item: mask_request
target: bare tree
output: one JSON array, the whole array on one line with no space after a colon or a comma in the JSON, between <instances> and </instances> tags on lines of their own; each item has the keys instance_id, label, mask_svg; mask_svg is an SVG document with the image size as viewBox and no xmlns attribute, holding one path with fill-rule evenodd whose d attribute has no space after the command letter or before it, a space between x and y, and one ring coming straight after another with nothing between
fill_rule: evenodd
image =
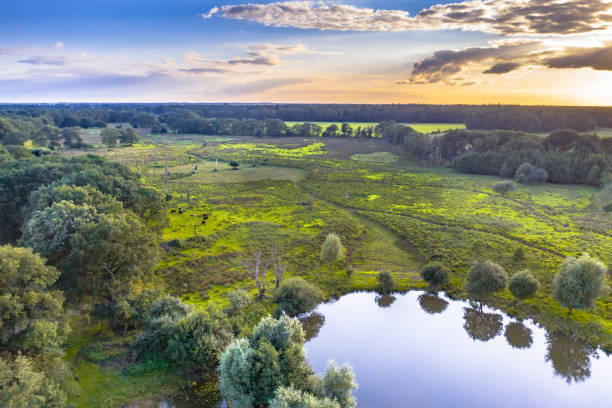
<instances>
[{"instance_id":1,"label":"bare tree","mask_svg":"<svg viewBox=\"0 0 612 408\"><path fill-rule=\"evenodd\" d=\"M274 271L276 282L275 288L277 289L279 286L286 271L288 267L288 263L284 262L285 254L284 250L282 250L274 246L271 251L271 257L270 262L272 265Z\"/></svg>"},{"instance_id":2,"label":"bare tree","mask_svg":"<svg viewBox=\"0 0 612 408\"><path fill-rule=\"evenodd\" d=\"M251 252L249 260L245 259L244 255L241 255L240 260L242 265L247 273L248 273L254 278L259 294L259 299L265 298L266 286L267 286L265 274L271 262L264 263L263 256L263 250L259 248Z\"/></svg>"}]
</instances>

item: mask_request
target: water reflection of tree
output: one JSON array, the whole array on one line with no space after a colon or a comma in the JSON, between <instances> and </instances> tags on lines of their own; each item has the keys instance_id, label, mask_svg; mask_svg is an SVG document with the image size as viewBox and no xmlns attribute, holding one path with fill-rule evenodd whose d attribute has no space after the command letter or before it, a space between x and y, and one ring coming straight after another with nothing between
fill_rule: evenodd
<instances>
[{"instance_id":1,"label":"water reflection of tree","mask_svg":"<svg viewBox=\"0 0 612 408\"><path fill-rule=\"evenodd\" d=\"M500 334L503 328L501 315L496 313L487 313L471 308L464 308L464 318L465 322L463 327L472 339L485 342L494 338Z\"/></svg>"},{"instance_id":2,"label":"water reflection of tree","mask_svg":"<svg viewBox=\"0 0 612 408\"><path fill-rule=\"evenodd\" d=\"M506 326L504 334L507 341L510 346L517 349L523 349L530 348L533 343L532 331L522 323L518 322L512 322Z\"/></svg>"},{"instance_id":3,"label":"water reflection of tree","mask_svg":"<svg viewBox=\"0 0 612 408\"><path fill-rule=\"evenodd\" d=\"M551 362L556 375L563 377L567 383L578 382L584 381L590 377L591 373L591 357L597 358L597 352L583 341L577 338L577 336L551 332L547 334L548 352L545 360Z\"/></svg>"},{"instance_id":4,"label":"water reflection of tree","mask_svg":"<svg viewBox=\"0 0 612 408\"><path fill-rule=\"evenodd\" d=\"M419 296L418 300L422 310L429 314L438 314L444 312L448 306L448 302L441 298L435 295L424 293Z\"/></svg>"},{"instance_id":5,"label":"water reflection of tree","mask_svg":"<svg viewBox=\"0 0 612 408\"><path fill-rule=\"evenodd\" d=\"M387 308L391 306L396 300L397 299L393 296L388 294L380 295L380 294L375 297L375 301L378 306L382 308Z\"/></svg>"},{"instance_id":6,"label":"water reflection of tree","mask_svg":"<svg viewBox=\"0 0 612 408\"><path fill-rule=\"evenodd\" d=\"M300 318L301 323L305 333L305 340L308 341L313 338L317 336L320 330L325 322L325 317L321 314L317 312L313 312L307 316Z\"/></svg>"}]
</instances>

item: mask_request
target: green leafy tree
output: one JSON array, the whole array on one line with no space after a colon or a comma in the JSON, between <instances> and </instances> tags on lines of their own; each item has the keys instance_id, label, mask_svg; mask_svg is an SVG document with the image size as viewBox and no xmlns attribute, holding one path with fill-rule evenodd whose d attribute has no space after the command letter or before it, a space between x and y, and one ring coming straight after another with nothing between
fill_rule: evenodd
<instances>
[{"instance_id":1,"label":"green leafy tree","mask_svg":"<svg viewBox=\"0 0 612 408\"><path fill-rule=\"evenodd\" d=\"M299 277L295 277L284 280L276 290L273 296L273 301L278 304L277 312L284 312L291 316L295 316L309 311L316 307L324 298L323 292L319 288Z\"/></svg>"},{"instance_id":2,"label":"green leafy tree","mask_svg":"<svg viewBox=\"0 0 612 408\"><path fill-rule=\"evenodd\" d=\"M35 212L27 223L24 232L22 239L25 244L29 246L36 252L49 259L52 264L59 266L60 262L67 256L70 251L70 238L82 225L97 221L99 217L95 208L87 204L78 205L66 200L54 203L51 206Z\"/></svg>"},{"instance_id":3,"label":"green leafy tree","mask_svg":"<svg viewBox=\"0 0 612 408\"><path fill-rule=\"evenodd\" d=\"M62 137L64 141L64 146L72 148L79 148L83 147L83 140L81 136L81 129L77 127L67 127L62 130Z\"/></svg>"},{"instance_id":4,"label":"green leafy tree","mask_svg":"<svg viewBox=\"0 0 612 408\"><path fill-rule=\"evenodd\" d=\"M321 398L294 388L292 387L280 387L276 390L274 398L270 401L269 408L341 408L339 403L328 398Z\"/></svg>"},{"instance_id":5,"label":"green leafy tree","mask_svg":"<svg viewBox=\"0 0 612 408\"><path fill-rule=\"evenodd\" d=\"M540 284L539 282L529 271L525 270L517 273L514 275L512 277L509 284L509 290L516 298L521 299L525 299L533 297L539 288Z\"/></svg>"},{"instance_id":6,"label":"green leafy tree","mask_svg":"<svg viewBox=\"0 0 612 408\"><path fill-rule=\"evenodd\" d=\"M478 296L486 296L498 291L502 290L507 286L508 277L506 272L503 267L491 261L485 261L483 262L479 262L473 265L468 274L467 290L471 293Z\"/></svg>"},{"instance_id":7,"label":"green leafy tree","mask_svg":"<svg viewBox=\"0 0 612 408\"><path fill-rule=\"evenodd\" d=\"M230 316L235 316L240 314L246 307L249 303L250 299L249 295L247 291L243 289L235 289L228 295L230 306L228 312Z\"/></svg>"},{"instance_id":8,"label":"green leafy tree","mask_svg":"<svg viewBox=\"0 0 612 408\"><path fill-rule=\"evenodd\" d=\"M54 150L58 147L60 147L61 133L60 129L55 126L51 125L46 125L41 129L39 133L38 138L41 142L45 140L48 144L49 149Z\"/></svg>"},{"instance_id":9,"label":"green leafy tree","mask_svg":"<svg viewBox=\"0 0 612 408\"><path fill-rule=\"evenodd\" d=\"M320 256L322 261L328 263L332 263L337 261L343 258L344 254L342 243L340 237L334 233L329 233L323 243L321 248L321 252Z\"/></svg>"},{"instance_id":10,"label":"green leafy tree","mask_svg":"<svg viewBox=\"0 0 612 408\"><path fill-rule=\"evenodd\" d=\"M102 299L115 299L128 290L130 282L146 273L156 264L159 254L157 238L143 223L138 217L129 213L102 214L96 222L81 225L76 233L72 234L70 241L70 252L62 265L63 277L71 283L70 287L82 294L90 294Z\"/></svg>"},{"instance_id":11,"label":"green leafy tree","mask_svg":"<svg viewBox=\"0 0 612 408\"><path fill-rule=\"evenodd\" d=\"M352 137L353 135L353 129L349 123L345 122L343 122L341 126L341 133L343 137Z\"/></svg>"},{"instance_id":12,"label":"green leafy tree","mask_svg":"<svg viewBox=\"0 0 612 408\"><path fill-rule=\"evenodd\" d=\"M127 146L131 146L139 141L139 136L135 129L131 127L127 127L123 129L122 129L119 134L119 140L121 144Z\"/></svg>"},{"instance_id":13,"label":"green leafy tree","mask_svg":"<svg viewBox=\"0 0 612 408\"><path fill-rule=\"evenodd\" d=\"M505 181L505 182L501 182L494 185L493 188L494 191L502 195L506 195L509 192L515 190L516 187L513 181Z\"/></svg>"},{"instance_id":14,"label":"green leafy tree","mask_svg":"<svg viewBox=\"0 0 612 408\"><path fill-rule=\"evenodd\" d=\"M578 259L572 257L566 258L562 264L553 281L553 296L562 306L567 307L571 315L573 309L582 309L592 307L596 299L603 294L607 268L600 260L591 257L587 254L585 254Z\"/></svg>"},{"instance_id":15,"label":"green leafy tree","mask_svg":"<svg viewBox=\"0 0 612 408\"><path fill-rule=\"evenodd\" d=\"M234 160L233 160L229 162L230 167L232 167L232 170L237 170L240 165L240 163Z\"/></svg>"},{"instance_id":16,"label":"green leafy tree","mask_svg":"<svg viewBox=\"0 0 612 408\"><path fill-rule=\"evenodd\" d=\"M23 331L34 330L34 325L31 329L30 324L37 325L36 321L43 319L55 319L61 316L63 299L61 292L50 289L59 276L59 272L54 268L45 264L45 260L28 248L18 248L6 245L0 247L0 343L5 343L17 334L17 328Z\"/></svg>"},{"instance_id":17,"label":"green leafy tree","mask_svg":"<svg viewBox=\"0 0 612 408\"><path fill-rule=\"evenodd\" d=\"M230 323L222 313L213 307L206 310L193 312L177 322L175 333L168 341L167 353L174 362L192 368L203 370L211 370L216 367L219 358L226 346L230 344L233 339Z\"/></svg>"},{"instance_id":18,"label":"green leafy tree","mask_svg":"<svg viewBox=\"0 0 612 408\"><path fill-rule=\"evenodd\" d=\"M420 273L423 280L428 283L433 287L436 287L445 285L448 283L449 275L448 269L442 264L438 262L430 262L424 266Z\"/></svg>"},{"instance_id":19,"label":"green leafy tree","mask_svg":"<svg viewBox=\"0 0 612 408\"><path fill-rule=\"evenodd\" d=\"M48 377L34 363L30 358L19 354L15 359L0 357L0 406L8 408L34 408L63 407L67 406L67 398L66 394L55 381Z\"/></svg>"},{"instance_id":20,"label":"green leafy tree","mask_svg":"<svg viewBox=\"0 0 612 408\"><path fill-rule=\"evenodd\" d=\"M391 292L395 289L396 285L393 276L390 272L386 271L381 271L377 276L377 284L378 292L381 293L386 294Z\"/></svg>"},{"instance_id":21,"label":"green leafy tree","mask_svg":"<svg viewBox=\"0 0 612 408\"><path fill-rule=\"evenodd\" d=\"M337 401L341 408L354 408L356 405L356 401L352 396L352 392L358 388L357 384L355 381L355 377L351 367L347 365L337 366L332 360L328 365L323 380L323 394L333 401Z\"/></svg>"},{"instance_id":22,"label":"green leafy tree","mask_svg":"<svg viewBox=\"0 0 612 408\"><path fill-rule=\"evenodd\" d=\"M101 139L103 144L110 148L111 147L115 147L117 144L119 140L119 132L116 128L108 126L101 131Z\"/></svg>"},{"instance_id":23,"label":"green leafy tree","mask_svg":"<svg viewBox=\"0 0 612 408\"><path fill-rule=\"evenodd\" d=\"M304 342L304 333L299 321L284 314L278 320L270 317L263 318L254 329L250 339L242 338L234 342L226 348L221 356L218 370L219 376L219 389L228 402L230 406L237 408L246 408L256 406L266 406L273 397L277 388L283 386L305 386L313 375L312 371L307 364L302 346Z\"/></svg>"}]
</instances>

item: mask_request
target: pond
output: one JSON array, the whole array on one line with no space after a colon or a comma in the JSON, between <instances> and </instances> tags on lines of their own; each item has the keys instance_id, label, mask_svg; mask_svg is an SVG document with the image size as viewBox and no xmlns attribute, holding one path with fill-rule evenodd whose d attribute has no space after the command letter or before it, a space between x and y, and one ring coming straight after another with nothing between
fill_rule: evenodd
<instances>
[{"instance_id":1,"label":"pond","mask_svg":"<svg viewBox=\"0 0 612 408\"><path fill-rule=\"evenodd\" d=\"M496 310L485 307L480 310L465 302L420 292L410 292L391 296L381 296L374 293L355 293L347 295L334 302L320 305L304 322L310 340L305 345L309 359L316 372L323 373L329 360L341 364L348 363L353 367L359 387L355 393L359 408L450 407L488 408L501 407L611 407L612 358L587 347L574 337L549 333L531 322L520 322Z\"/></svg>"}]
</instances>

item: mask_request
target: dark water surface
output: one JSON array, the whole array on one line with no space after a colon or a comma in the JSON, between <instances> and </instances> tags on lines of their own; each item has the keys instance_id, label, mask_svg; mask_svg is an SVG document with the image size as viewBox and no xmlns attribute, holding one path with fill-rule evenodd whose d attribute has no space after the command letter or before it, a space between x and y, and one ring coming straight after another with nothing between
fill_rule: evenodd
<instances>
[{"instance_id":1,"label":"dark water surface","mask_svg":"<svg viewBox=\"0 0 612 408\"><path fill-rule=\"evenodd\" d=\"M323 373L329 360L350 364L354 369L359 387L356 393L359 408L452 407L486 408L505 407L595 407L612 407L612 358L589 348L571 336L553 335L531 322L520 323L498 311L484 307L482 311L463 301L457 301L418 292L384 297L371 293L356 293L347 295L334 302L320 305L313 316L304 322L309 336L314 336L305 345L308 358L316 372Z\"/></svg>"}]
</instances>

